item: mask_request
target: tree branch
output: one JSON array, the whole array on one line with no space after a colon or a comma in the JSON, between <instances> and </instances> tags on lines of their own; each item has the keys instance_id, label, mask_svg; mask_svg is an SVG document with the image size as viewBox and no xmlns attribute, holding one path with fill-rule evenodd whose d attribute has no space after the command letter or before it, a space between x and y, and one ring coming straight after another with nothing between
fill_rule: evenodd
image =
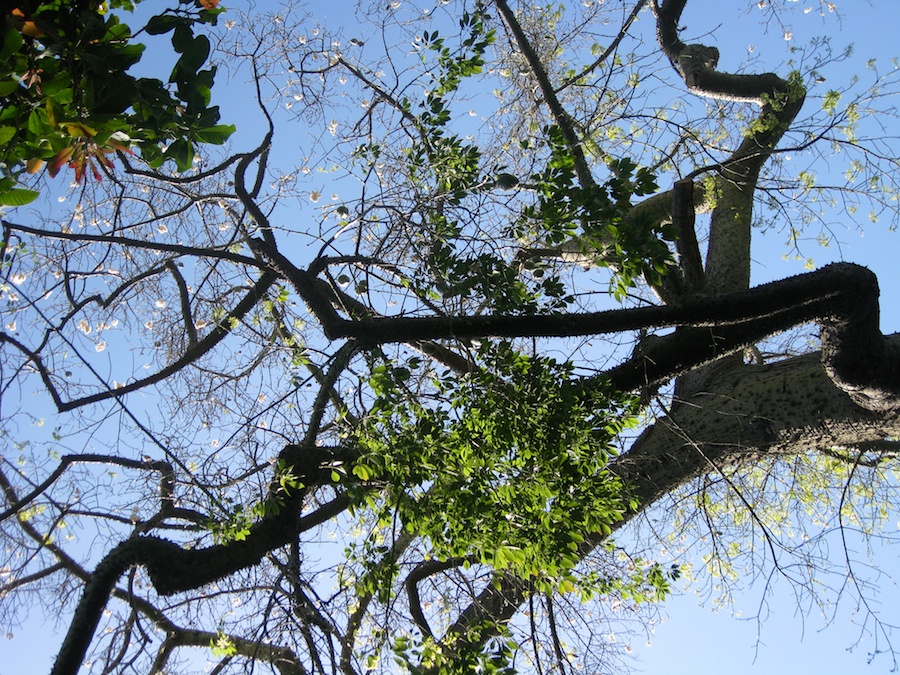
<instances>
[{"instance_id":1,"label":"tree branch","mask_svg":"<svg viewBox=\"0 0 900 675\"><path fill-rule=\"evenodd\" d=\"M570 117L561 104L543 66L510 7L505 0L494 0L496 6L537 82L544 100L556 125L561 129L566 140L566 144L575 162L575 170L581 187L586 188L596 185L592 173L585 157L581 142Z\"/></svg>"}]
</instances>

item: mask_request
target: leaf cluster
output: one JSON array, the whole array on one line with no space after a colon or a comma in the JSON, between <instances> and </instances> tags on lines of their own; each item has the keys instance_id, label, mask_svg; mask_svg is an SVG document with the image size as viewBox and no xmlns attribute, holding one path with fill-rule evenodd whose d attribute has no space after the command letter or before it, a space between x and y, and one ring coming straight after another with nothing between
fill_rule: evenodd
<instances>
[{"instance_id":1,"label":"leaf cluster","mask_svg":"<svg viewBox=\"0 0 900 675\"><path fill-rule=\"evenodd\" d=\"M216 67L203 68L211 48L207 36L195 34L195 26L215 23L221 9L204 9L192 0L151 19L144 30L152 36L173 31L172 44L179 57L167 84L158 79L137 77L128 71L142 59L146 45L135 41L131 29L103 5L72 0L52 0L40 4L27 15L17 8L6 14L0 30L0 158L3 167L0 177L0 203L16 206L37 197L34 192L15 187L24 173L37 173L46 164L52 177L65 165L72 167L79 182L89 172L97 179L102 178L101 167L112 168L111 154L132 151L133 144L139 147L143 158L155 168L172 159L179 170L190 169L197 143L223 143L234 130L233 125L220 125L218 107L208 105ZM115 2L113 8L132 9L131 3Z\"/></svg>"},{"instance_id":2,"label":"leaf cluster","mask_svg":"<svg viewBox=\"0 0 900 675\"><path fill-rule=\"evenodd\" d=\"M385 518L396 512L407 531L430 539L434 556L442 559L471 557L496 569L505 569L553 589L570 574L580 558L576 553L587 535L607 533L630 506L625 486L606 469L613 452L612 439L635 421L636 402L598 382L588 383L572 376L571 365L519 353L507 342L480 348L481 369L466 378L435 379L436 398L450 402L449 408L430 406L405 391L410 369L385 365L375 367L370 384L378 396L370 413L354 433L361 454L352 471L359 479L385 485Z\"/></svg>"},{"instance_id":3,"label":"leaf cluster","mask_svg":"<svg viewBox=\"0 0 900 675\"><path fill-rule=\"evenodd\" d=\"M571 153L563 130L555 125L548 125L541 131L549 156L545 167L530 177L530 182L537 195L537 202L524 207L520 220L511 228L511 233L520 238L530 238L537 234L545 246L554 247L575 238L594 256L596 264L614 268L614 293L620 298L642 278L652 284L658 284L672 263L670 248L666 243L674 240L675 232L665 224L631 218L631 197L653 194L658 188L655 175L645 167L639 167L629 158L611 159L606 163L611 175L604 184L581 185L577 179L575 159Z\"/></svg>"}]
</instances>

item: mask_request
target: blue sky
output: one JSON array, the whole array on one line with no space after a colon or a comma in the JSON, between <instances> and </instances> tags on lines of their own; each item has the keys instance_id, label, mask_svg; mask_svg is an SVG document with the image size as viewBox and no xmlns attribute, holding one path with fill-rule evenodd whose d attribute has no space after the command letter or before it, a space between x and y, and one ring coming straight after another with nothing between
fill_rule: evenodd
<instances>
[{"instance_id":1,"label":"blue sky","mask_svg":"<svg viewBox=\"0 0 900 675\"><path fill-rule=\"evenodd\" d=\"M891 658L877 659L867 667L867 653L873 645L866 637L854 651L848 652L860 636L859 615L852 602L839 605L835 614L798 613L794 591L782 580L768 596L759 583L736 595L733 608L714 612L690 591L669 601L664 608L666 621L658 625L648 648L641 639L633 641L636 670L669 675L717 675L726 667L730 675L781 672L803 675L856 672L881 673L891 670ZM900 51L892 32L900 22L900 2L885 0L870 3L863 0L837 0L835 13L819 0L779 1L793 11L784 15L784 25L761 21L767 15L748 0L690 0L684 19L685 39L701 36L704 43L717 45L721 52L719 68L727 71L748 59L750 44L774 70L792 55L787 51L791 44L802 44L821 34L831 34L837 49L854 42L857 48L852 59L823 73L829 82L840 83L855 74L864 75L866 62L873 57L886 66ZM835 231L835 239L829 248L821 248L814 242L805 242L803 252L818 265L840 259L863 263L877 272L882 286L884 331L899 330L900 272L896 263L897 233L889 232L885 223L868 225L863 236L852 227ZM40 628L13 641L0 639L0 675L15 675L28 659L27 672L42 672L50 661L57 641L42 640ZM803 271L803 262L781 256L788 251L783 231L771 230L766 236L758 235L754 250L754 284ZM887 546L873 557L886 573L900 580L900 567L895 550ZM894 609L898 598L889 579L882 579L884 593L879 597L887 619L900 617ZM332 13L328 24L340 22L342 11L332 11L333 2L323 11ZM307 7L315 15L327 3L310 2ZM763 622L753 618L763 607ZM641 20L647 31L647 16Z\"/></svg>"}]
</instances>

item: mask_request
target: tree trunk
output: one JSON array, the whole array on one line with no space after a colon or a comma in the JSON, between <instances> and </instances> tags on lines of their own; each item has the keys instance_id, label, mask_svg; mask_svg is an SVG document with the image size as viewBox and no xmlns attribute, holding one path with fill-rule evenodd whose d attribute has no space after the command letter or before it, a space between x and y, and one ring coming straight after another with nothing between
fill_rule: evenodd
<instances>
[{"instance_id":1,"label":"tree trunk","mask_svg":"<svg viewBox=\"0 0 900 675\"><path fill-rule=\"evenodd\" d=\"M736 463L752 463L765 456L798 454L837 446L863 447L900 435L900 421L896 412L877 413L858 406L830 380L817 352L765 365L742 365L717 371L701 389L674 407L673 411L644 432L617 464L617 472L631 484L644 507L699 475ZM891 345L900 345L900 334L887 338Z\"/></svg>"}]
</instances>

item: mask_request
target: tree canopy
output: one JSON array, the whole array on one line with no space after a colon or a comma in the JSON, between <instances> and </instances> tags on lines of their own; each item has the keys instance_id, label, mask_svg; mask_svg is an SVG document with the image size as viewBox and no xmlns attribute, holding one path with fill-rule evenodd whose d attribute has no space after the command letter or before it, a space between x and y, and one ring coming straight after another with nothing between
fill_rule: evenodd
<instances>
[{"instance_id":1,"label":"tree canopy","mask_svg":"<svg viewBox=\"0 0 900 675\"><path fill-rule=\"evenodd\" d=\"M878 279L867 268L846 261L751 287L751 241L761 225L784 228L791 246L858 219L897 218L892 107L897 69L836 85L827 74L849 56L823 38L771 59L734 60L684 25L700 0L627 0L538 6L504 0L368 3L327 17L264 3L245 14L209 0L159 7L60 0L22 3L6 14L0 57L0 204L5 205L0 370L4 560L0 601L11 624L39 605L64 623L53 672L192 672L198 659L214 659L216 672L343 673L542 673L624 669L627 645L604 636L645 633L677 583L774 570L813 596L831 563L823 553L834 531L883 536L895 506L900 397L900 339L880 332ZM751 3L773 31L785 26L792 2ZM876 651L895 655L885 617L871 611ZM725 20L750 21L741 2L712 9ZM837 572L848 586L859 580L850 564ZM58 174L68 164L74 180L67 189Z\"/></svg>"}]
</instances>

